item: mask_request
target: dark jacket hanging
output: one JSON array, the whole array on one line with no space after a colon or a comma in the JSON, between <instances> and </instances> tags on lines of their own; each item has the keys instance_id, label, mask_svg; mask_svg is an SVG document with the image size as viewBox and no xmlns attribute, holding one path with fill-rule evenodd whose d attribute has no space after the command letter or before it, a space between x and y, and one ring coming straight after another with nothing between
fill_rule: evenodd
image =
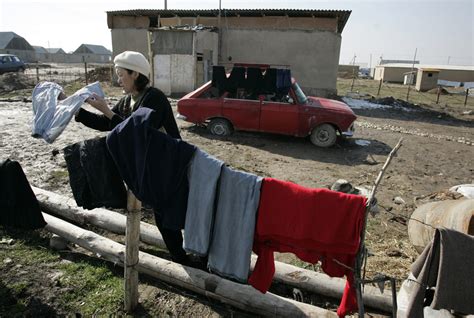
<instances>
[{"instance_id":1,"label":"dark jacket hanging","mask_svg":"<svg viewBox=\"0 0 474 318\"><path fill-rule=\"evenodd\" d=\"M166 131L171 137L181 139L177 125L173 115L171 106L167 98L162 91L154 87L148 87L140 99L134 104L133 109L130 106L131 99L130 95L123 97L111 110L116 114L110 119L103 115L99 115L85 110L81 108L76 116L76 121L80 122L89 127L101 131L110 131L125 119L131 115L131 113L139 108L144 107L152 109L158 113L154 117L155 122L154 127L164 127Z\"/></svg>"},{"instance_id":2,"label":"dark jacket hanging","mask_svg":"<svg viewBox=\"0 0 474 318\"><path fill-rule=\"evenodd\" d=\"M172 138L155 128L156 118L160 114L147 108L141 108L136 111L130 117L115 128L107 137L107 145L123 179L137 198L143 202L151 205L161 221L164 228L171 229L183 229L187 205L188 187L187 171L189 163L195 151L195 147L181 140Z\"/></svg>"},{"instance_id":3,"label":"dark jacket hanging","mask_svg":"<svg viewBox=\"0 0 474 318\"><path fill-rule=\"evenodd\" d=\"M71 145L64 148L64 155L67 165L69 174L70 184L77 205L89 209L100 207L117 208L122 208L126 207L126 189L115 165L106 147L105 141L105 137L87 140Z\"/></svg>"},{"instance_id":4,"label":"dark jacket hanging","mask_svg":"<svg viewBox=\"0 0 474 318\"><path fill-rule=\"evenodd\" d=\"M46 225L40 209L39 204L19 163L8 159L0 163L0 225L5 225L25 229L37 229L42 228Z\"/></svg>"}]
</instances>

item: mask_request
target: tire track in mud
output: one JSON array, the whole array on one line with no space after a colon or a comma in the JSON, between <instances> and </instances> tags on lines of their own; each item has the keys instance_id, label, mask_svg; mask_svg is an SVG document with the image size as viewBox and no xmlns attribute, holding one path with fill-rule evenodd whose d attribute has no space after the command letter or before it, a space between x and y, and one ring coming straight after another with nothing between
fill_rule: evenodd
<instances>
[{"instance_id":1,"label":"tire track in mud","mask_svg":"<svg viewBox=\"0 0 474 318\"><path fill-rule=\"evenodd\" d=\"M395 132L403 134L412 135L439 140L455 142L463 144L470 146L474 146L474 140L469 138L463 137L456 137L454 136L437 134L424 132L418 129L409 129L399 126L388 124L380 125L372 123L367 121L357 120L356 123L357 126L370 129L381 130Z\"/></svg>"}]
</instances>

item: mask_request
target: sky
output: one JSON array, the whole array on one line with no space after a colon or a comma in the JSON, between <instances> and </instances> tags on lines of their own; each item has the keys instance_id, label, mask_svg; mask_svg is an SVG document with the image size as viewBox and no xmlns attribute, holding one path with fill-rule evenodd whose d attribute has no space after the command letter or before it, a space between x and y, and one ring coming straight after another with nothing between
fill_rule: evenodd
<instances>
[{"instance_id":1,"label":"sky","mask_svg":"<svg viewBox=\"0 0 474 318\"><path fill-rule=\"evenodd\" d=\"M315 9L352 10L351 14L343 32L340 56L340 64L358 64L375 66L381 58L413 60L416 50L416 59L425 64L474 65L474 0L371 0L322 1L298 0L289 1L279 0L247 0L241 1L221 0L221 9ZM0 31L12 31L23 37L32 45L63 48L66 52L73 51L83 43L103 45L112 50L111 33L108 28L106 11L134 9L164 9L164 0L147 1L143 0L61 0L0 0ZM219 0L167 0L168 9L218 9Z\"/></svg>"}]
</instances>

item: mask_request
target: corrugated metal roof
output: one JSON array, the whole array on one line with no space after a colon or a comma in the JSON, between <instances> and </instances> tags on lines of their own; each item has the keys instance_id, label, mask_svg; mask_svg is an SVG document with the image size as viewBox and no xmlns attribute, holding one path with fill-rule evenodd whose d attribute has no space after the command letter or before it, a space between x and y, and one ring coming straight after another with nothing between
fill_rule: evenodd
<instances>
[{"instance_id":1,"label":"corrugated metal roof","mask_svg":"<svg viewBox=\"0 0 474 318\"><path fill-rule=\"evenodd\" d=\"M221 16L231 17L235 17L239 16L244 17L280 16L299 17L313 17L336 18L338 19L338 32L341 34L351 13L351 10L323 10L301 9L221 9ZM107 11L108 16L149 16L172 17L215 17L219 16L219 10L217 9L205 10L207 9L195 10L186 9L182 10L162 10L144 9L136 9L132 10Z\"/></svg>"},{"instance_id":2,"label":"corrugated metal roof","mask_svg":"<svg viewBox=\"0 0 474 318\"><path fill-rule=\"evenodd\" d=\"M86 44L82 44L74 53L86 53L84 50L88 52L88 53L106 55L110 55L111 53L110 51L103 46L101 45Z\"/></svg>"},{"instance_id":3,"label":"corrugated metal roof","mask_svg":"<svg viewBox=\"0 0 474 318\"><path fill-rule=\"evenodd\" d=\"M45 49L50 53L55 54L62 53L60 54L65 54L66 52L61 48L49 48Z\"/></svg>"},{"instance_id":4,"label":"corrugated metal roof","mask_svg":"<svg viewBox=\"0 0 474 318\"><path fill-rule=\"evenodd\" d=\"M33 46L35 45L31 46L34 48L36 54L37 53L47 54L48 52L44 47L40 46Z\"/></svg>"},{"instance_id":5,"label":"corrugated metal roof","mask_svg":"<svg viewBox=\"0 0 474 318\"><path fill-rule=\"evenodd\" d=\"M437 65L419 64L415 64L414 67L416 69L427 69L448 70L459 70L474 71L474 66L450 65ZM375 66L378 67L401 68L412 68L412 64L400 64L397 63L393 64L386 64Z\"/></svg>"},{"instance_id":6,"label":"corrugated metal roof","mask_svg":"<svg viewBox=\"0 0 474 318\"><path fill-rule=\"evenodd\" d=\"M5 49L12 39L17 38L21 38L20 36L13 32L0 32L0 49Z\"/></svg>"}]
</instances>

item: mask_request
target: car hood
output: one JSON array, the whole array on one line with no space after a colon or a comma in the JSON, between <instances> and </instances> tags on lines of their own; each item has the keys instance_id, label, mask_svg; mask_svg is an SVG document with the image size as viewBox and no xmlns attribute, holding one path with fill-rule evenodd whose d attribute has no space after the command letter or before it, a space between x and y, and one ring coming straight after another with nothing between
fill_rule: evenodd
<instances>
[{"instance_id":1,"label":"car hood","mask_svg":"<svg viewBox=\"0 0 474 318\"><path fill-rule=\"evenodd\" d=\"M343 102L342 102L335 100L318 97L316 97L308 96L307 106L311 106L316 107L321 107L328 110L333 111L345 113L354 114L352 110L348 105Z\"/></svg>"}]
</instances>

